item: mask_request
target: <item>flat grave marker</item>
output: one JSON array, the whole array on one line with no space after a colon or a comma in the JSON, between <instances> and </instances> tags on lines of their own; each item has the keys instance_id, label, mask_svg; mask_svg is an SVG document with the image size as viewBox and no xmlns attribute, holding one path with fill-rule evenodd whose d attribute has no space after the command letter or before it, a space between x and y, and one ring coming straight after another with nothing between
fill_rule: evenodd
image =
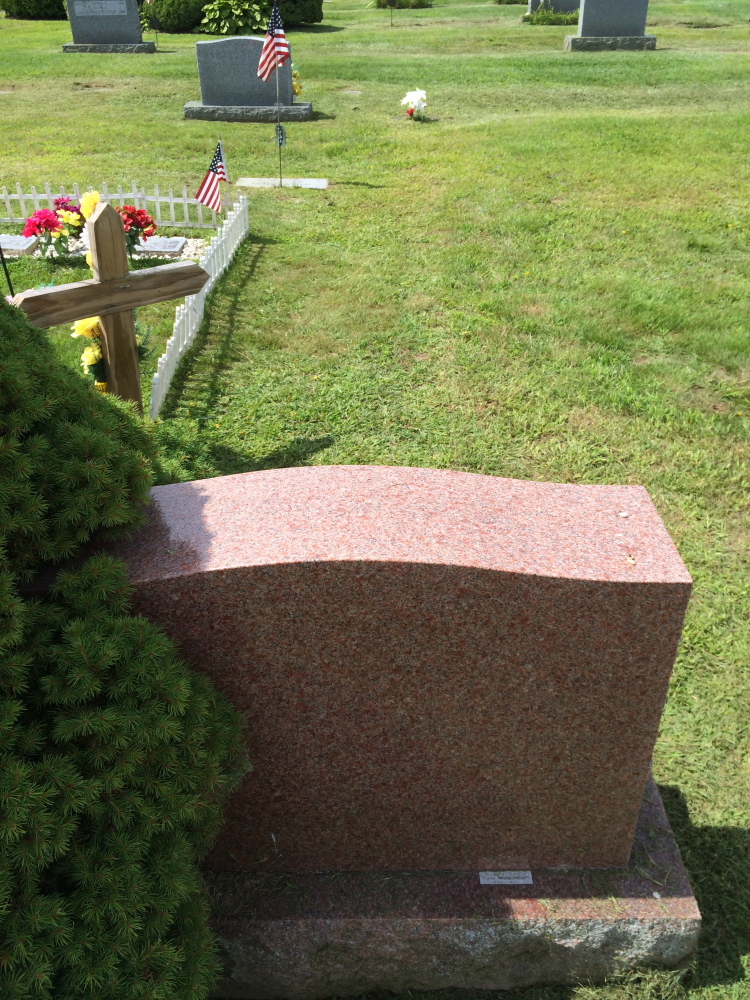
<instances>
[{"instance_id":1,"label":"flat grave marker","mask_svg":"<svg viewBox=\"0 0 750 1000\"><path fill-rule=\"evenodd\" d=\"M25 237L21 235L16 235L0 234L0 247L6 255L13 255L17 256L28 255L34 252L38 244L38 237Z\"/></svg>"}]
</instances>

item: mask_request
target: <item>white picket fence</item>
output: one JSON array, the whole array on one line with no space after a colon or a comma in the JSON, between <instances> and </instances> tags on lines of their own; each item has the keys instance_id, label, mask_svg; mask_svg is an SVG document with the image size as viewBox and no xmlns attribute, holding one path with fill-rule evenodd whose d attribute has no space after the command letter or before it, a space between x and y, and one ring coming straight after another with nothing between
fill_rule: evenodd
<instances>
[{"instance_id":1,"label":"white picket fence","mask_svg":"<svg viewBox=\"0 0 750 1000\"><path fill-rule=\"evenodd\" d=\"M149 414L152 419L157 416L165 398L178 363L192 344L199 329L204 315L206 297L230 263L235 251L249 230L248 200L242 196L228 214L217 235L211 239L209 247L199 263L210 275L210 279L199 293L186 297L184 304L177 307L173 333L167 343L165 351L158 361L157 371L152 380Z\"/></svg>"},{"instance_id":2,"label":"white picket fence","mask_svg":"<svg viewBox=\"0 0 750 1000\"><path fill-rule=\"evenodd\" d=\"M215 228L219 225L216 213L199 204L195 198L188 196L186 187L182 187L182 194L175 195L170 188L166 194L160 193L159 186L155 184L152 193L132 182L130 190L124 190L120 184L115 191L110 191L105 183L99 189L101 200L114 204L130 204L149 212L159 226L199 228ZM53 209L55 198L64 197L78 203L82 192L77 183L73 185L72 191L68 192L62 186L59 190L52 190L49 184L45 184L44 193L38 192L33 185L29 194L23 193L21 185L17 183L15 194L3 186L0 195L0 204L5 206L6 216L0 216L0 223L22 223L33 212L42 208ZM205 221L204 217L210 217L210 221ZM15 202L18 207L17 212L14 208Z\"/></svg>"}]
</instances>

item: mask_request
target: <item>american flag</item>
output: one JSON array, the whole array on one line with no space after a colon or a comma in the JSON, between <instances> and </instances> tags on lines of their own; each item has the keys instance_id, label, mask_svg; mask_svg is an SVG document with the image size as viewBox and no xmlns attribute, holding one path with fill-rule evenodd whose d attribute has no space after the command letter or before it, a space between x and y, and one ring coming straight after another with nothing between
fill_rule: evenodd
<instances>
[{"instance_id":1,"label":"american flag","mask_svg":"<svg viewBox=\"0 0 750 1000\"><path fill-rule=\"evenodd\" d=\"M258 75L264 82L268 82L274 67L281 67L290 57L289 45L286 39L277 3L274 3L259 60Z\"/></svg>"},{"instance_id":2,"label":"american flag","mask_svg":"<svg viewBox=\"0 0 750 1000\"><path fill-rule=\"evenodd\" d=\"M221 212L220 180L228 181L228 176L224 159L221 141L219 141L207 172L196 195L196 201L217 212Z\"/></svg>"}]
</instances>

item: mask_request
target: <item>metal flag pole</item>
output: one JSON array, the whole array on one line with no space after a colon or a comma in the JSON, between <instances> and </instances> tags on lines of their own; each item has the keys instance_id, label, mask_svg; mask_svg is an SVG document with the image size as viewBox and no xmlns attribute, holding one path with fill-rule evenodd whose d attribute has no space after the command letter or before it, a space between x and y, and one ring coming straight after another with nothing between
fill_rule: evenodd
<instances>
[{"instance_id":1,"label":"metal flag pole","mask_svg":"<svg viewBox=\"0 0 750 1000\"><path fill-rule=\"evenodd\" d=\"M276 77L277 115L277 120L276 139L278 147L279 163L279 187L282 188L282 149L280 115L279 77L279 71L278 54L276 54L276 64L275 73Z\"/></svg>"},{"instance_id":2,"label":"metal flag pole","mask_svg":"<svg viewBox=\"0 0 750 1000\"><path fill-rule=\"evenodd\" d=\"M0 246L0 259L5 276L8 286L11 298L14 296L14 291L11 280L7 265L1 245Z\"/></svg>"}]
</instances>

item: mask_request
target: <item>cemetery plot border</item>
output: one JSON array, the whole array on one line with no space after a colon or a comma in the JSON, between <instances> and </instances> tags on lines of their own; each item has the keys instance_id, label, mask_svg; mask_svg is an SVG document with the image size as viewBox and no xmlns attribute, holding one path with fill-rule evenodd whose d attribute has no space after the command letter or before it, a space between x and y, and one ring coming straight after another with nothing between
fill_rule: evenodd
<instances>
[{"instance_id":1,"label":"cemetery plot border","mask_svg":"<svg viewBox=\"0 0 750 1000\"><path fill-rule=\"evenodd\" d=\"M152 379L149 414L152 419L157 417L166 396L178 363L193 343L204 316L206 297L229 265L236 250L249 231L248 198L242 197L229 213L217 236L212 238L208 249L200 261L200 265L211 276L199 293L186 297L184 304L177 307L173 333L167 343L165 351L159 359L156 373Z\"/></svg>"},{"instance_id":2,"label":"cemetery plot border","mask_svg":"<svg viewBox=\"0 0 750 1000\"><path fill-rule=\"evenodd\" d=\"M161 193L158 184L154 185L152 194L132 181L130 190L124 190L120 184L115 192L110 192L107 184L103 183L100 188L101 200L113 204L132 204L152 214L158 226L201 228L217 228L219 224L216 212L205 208L193 197L189 197L186 186L182 188L182 193L175 195L170 188L166 194ZM6 214L0 217L0 223L23 223L31 212L44 208L53 209L55 198L64 197L80 202L82 189L76 182L68 193L63 186L54 191L47 182L42 193L32 186L29 195L23 192L21 185L17 182L15 194L3 186L0 192L0 202L4 205ZM14 202L19 205L19 214L15 213ZM206 221L206 216L210 216L210 221ZM149 210L149 203L154 206ZM89 187L82 190L93 190Z\"/></svg>"}]
</instances>

